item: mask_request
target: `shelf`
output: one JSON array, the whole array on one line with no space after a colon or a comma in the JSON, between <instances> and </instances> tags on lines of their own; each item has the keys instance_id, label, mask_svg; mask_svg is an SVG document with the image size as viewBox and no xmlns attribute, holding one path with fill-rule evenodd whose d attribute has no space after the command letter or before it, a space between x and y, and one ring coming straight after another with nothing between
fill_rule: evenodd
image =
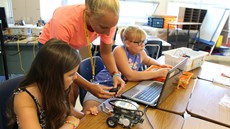
<instances>
[{"instance_id":1,"label":"shelf","mask_svg":"<svg viewBox=\"0 0 230 129\"><path fill-rule=\"evenodd\" d=\"M207 12L208 11L204 9L200 9L190 8L180 7L179 10L178 18L178 22L191 22L202 23L205 16ZM180 25L179 28L184 29L198 30L199 29L199 25Z\"/></svg>"}]
</instances>

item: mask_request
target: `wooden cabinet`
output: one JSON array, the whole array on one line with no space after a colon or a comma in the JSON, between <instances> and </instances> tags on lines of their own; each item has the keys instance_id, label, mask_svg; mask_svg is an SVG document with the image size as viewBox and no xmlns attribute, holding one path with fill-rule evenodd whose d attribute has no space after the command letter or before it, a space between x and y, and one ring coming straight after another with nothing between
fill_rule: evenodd
<instances>
[{"instance_id":1,"label":"wooden cabinet","mask_svg":"<svg viewBox=\"0 0 230 129\"><path fill-rule=\"evenodd\" d=\"M178 22L191 22L202 23L207 12L207 10L203 9L188 8L186 7L180 7L179 10L178 18ZM180 26L179 27L179 28L184 29L197 30L199 29L199 25L182 25Z\"/></svg>"},{"instance_id":2,"label":"wooden cabinet","mask_svg":"<svg viewBox=\"0 0 230 129\"><path fill-rule=\"evenodd\" d=\"M40 0L12 0L13 16L13 17L15 21L20 20L24 20L26 24L36 24L40 18Z\"/></svg>"}]
</instances>

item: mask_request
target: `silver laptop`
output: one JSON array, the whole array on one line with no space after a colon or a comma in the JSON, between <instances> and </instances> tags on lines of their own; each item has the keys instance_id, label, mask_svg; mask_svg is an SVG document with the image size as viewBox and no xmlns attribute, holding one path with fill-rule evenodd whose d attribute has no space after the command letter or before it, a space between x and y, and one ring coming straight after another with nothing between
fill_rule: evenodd
<instances>
[{"instance_id":1,"label":"silver laptop","mask_svg":"<svg viewBox=\"0 0 230 129\"><path fill-rule=\"evenodd\" d=\"M142 81L132 88L122 94L121 93L121 97L129 99L137 102L140 103L151 106L155 106L154 107L162 103L173 91L176 87L178 83L178 77L181 75L188 58L186 58L183 60L171 69L167 74L165 82L162 82L150 80L146 81Z\"/></svg>"}]
</instances>

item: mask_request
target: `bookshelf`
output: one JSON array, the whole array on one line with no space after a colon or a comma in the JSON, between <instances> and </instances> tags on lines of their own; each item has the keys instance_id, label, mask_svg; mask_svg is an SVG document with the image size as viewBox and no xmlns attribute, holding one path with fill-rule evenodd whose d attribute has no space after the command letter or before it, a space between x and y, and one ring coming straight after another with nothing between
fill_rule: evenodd
<instances>
[{"instance_id":1,"label":"bookshelf","mask_svg":"<svg viewBox=\"0 0 230 129\"><path fill-rule=\"evenodd\" d=\"M184 7L180 7L179 10L178 18L178 22L187 22L202 23L207 12L207 10L203 9L190 8ZM193 30L197 30L199 29L199 25L181 25L178 27L182 29Z\"/></svg>"}]
</instances>

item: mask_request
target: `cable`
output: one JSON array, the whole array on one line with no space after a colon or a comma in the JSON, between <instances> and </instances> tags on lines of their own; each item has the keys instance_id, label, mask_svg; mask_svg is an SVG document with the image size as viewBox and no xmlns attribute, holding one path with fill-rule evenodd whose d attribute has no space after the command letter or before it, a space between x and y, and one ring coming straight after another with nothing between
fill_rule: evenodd
<instances>
[{"instance_id":1,"label":"cable","mask_svg":"<svg viewBox=\"0 0 230 129\"><path fill-rule=\"evenodd\" d=\"M24 50L24 48L28 46L30 42L37 41L37 37L35 37L35 39L30 40L32 41L28 41L25 43L26 44L22 46L20 50L15 53L11 54L7 54L7 55L12 56L14 56L18 54ZM34 52L33 50L34 58L36 54L35 53L35 46L34 47ZM4 44L11 42L12 41L8 41ZM36 43L33 44L34 46L35 44ZM18 41L17 40L17 42L18 42Z\"/></svg>"},{"instance_id":2,"label":"cable","mask_svg":"<svg viewBox=\"0 0 230 129\"><path fill-rule=\"evenodd\" d=\"M34 59L36 55L35 46L36 46L34 42L33 45L33 55ZM32 39L31 43L33 41L37 41L39 39L36 37L33 38L35 39Z\"/></svg>"},{"instance_id":3,"label":"cable","mask_svg":"<svg viewBox=\"0 0 230 129\"><path fill-rule=\"evenodd\" d=\"M7 54L7 55L12 56L14 56L18 54L22 51L24 50L24 48L29 44L27 43L29 42L25 43L25 45L19 50L15 53L11 54ZM17 43L18 45L18 40ZM7 41L6 43L8 43ZM9 40L9 42L10 42L10 41Z\"/></svg>"},{"instance_id":4,"label":"cable","mask_svg":"<svg viewBox=\"0 0 230 129\"><path fill-rule=\"evenodd\" d=\"M148 117L146 113L147 111L147 109L149 105L146 105L144 109L144 114L147 120L147 121L151 127L153 129L154 129L154 128Z\"/></svg>"},{"instance_id":5,"label":"cable","mask_svg":"<svg viewBox=\"0 0 230 129\"><path fill-rule=\"evenodd\" d=\"M18 54L20 63L20 67L21 69L24 73L25 74L26 73L24 69L22 64L22 60L20 50L19 41L17 41Z\"/></svg>"}]
</instances>

